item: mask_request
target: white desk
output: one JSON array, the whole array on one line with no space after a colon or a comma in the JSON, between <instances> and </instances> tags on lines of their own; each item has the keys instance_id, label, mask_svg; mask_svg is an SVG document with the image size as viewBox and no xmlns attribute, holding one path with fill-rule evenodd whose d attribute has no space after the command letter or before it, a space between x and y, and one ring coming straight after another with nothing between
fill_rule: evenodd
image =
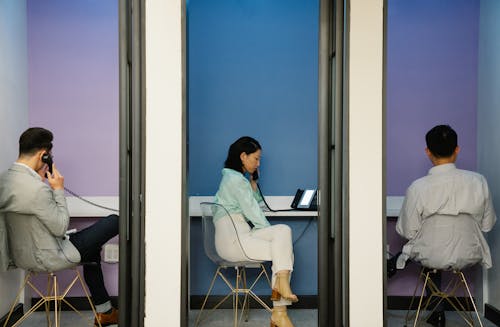
<instances>
[{"instance_id":1,"label":"white desk","mask_svg":"<svg viewBox=\"0 0 500 327\"><path fill-rule=\"evenodd\" d=\"M292 203L294 196L265 196L266 201L273 210L286 209L291 209L290 204ZM268 211L264 211L266 217L317 217L318 213L316 211L294 210L292 211L282 211L276 212ZM213 202L214 198L213 196L190 196L189 199L189 215L192 217L201 217L200 202Z\"/></svg>"},{"instance_id":2,"label":"white desk","mask_svg":"<svg viewBox=\"0 0 500 327\"><path fill-rule=\"evenodd\" d=\"M386 201L386 217L398 217L403 203L404 197L405 196L387 196Z\"/></svg>"},{"instance_id":3,"label":"white desk","mask_svg":"<svg viewBox=\"0 0 500 327\"><path fill-rule=\"evenodd\" d=\"M67 197L68 208L71 217L103 217L116 212L96 207L82 201L75 197ZM401 208L405 196L388 196L386 199L386 217L397 217ZM282 209L289 209L294 196L266 196L266 200L273 210ZM214 196L191 196L189 199L189 216L201 216L201 212L199 204L202 202L213 202ZM119 205L119 200L118 196L100 196L96 197L83 197L86 199L104 206L118 209ZM317 211L299 211L269 212L265 212L266 216L273 217L271 216L292 217L317 216Z\"/></svg>"},{"instance_id":4,"label":"white desk","mask_svg":"<svg viewBox=\"0 0 500 327\"><path fill-rule=\"evenodd\" d=\"M117 214L119 213L109 210L103 209L87 203L76 197L68 196L66 200L70 217L82 218L85 217L103 217L107 216L111 214ZM86 196L82 198L103 206L119 210L119 196L102 196L90 197Z\"/></svg>"}]
</instances>

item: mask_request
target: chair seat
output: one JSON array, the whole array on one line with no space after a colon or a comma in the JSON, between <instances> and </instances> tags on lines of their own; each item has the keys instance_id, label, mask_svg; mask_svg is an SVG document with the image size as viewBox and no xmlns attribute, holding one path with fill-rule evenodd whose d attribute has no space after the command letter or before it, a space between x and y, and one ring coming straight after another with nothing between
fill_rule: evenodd
<instances>
[{"instance_id":1,"label":"chair seat","mask_svg":"<svg viewBox=\"0 0 500 327\"><path fill-rule=\"evenodd\" d=\"M260 268L260 265L264 263L266 261L245 261L233 262L227 261L224 261L217 263L219 267L227 268L243 267L248 268Z\"/></svg>"}]
</instances>

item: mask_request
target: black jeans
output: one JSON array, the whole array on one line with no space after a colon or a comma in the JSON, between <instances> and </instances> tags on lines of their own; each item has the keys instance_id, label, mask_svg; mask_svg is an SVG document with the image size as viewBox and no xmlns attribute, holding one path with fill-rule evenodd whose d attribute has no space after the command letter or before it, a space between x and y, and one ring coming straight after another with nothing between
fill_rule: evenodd
<instances>
[{"instance_id":1,"label":"black jeans","mask_svg":"<svg viewBox=\"0 0 500 327\"><path fill-rule=\"evenodd\" d=\"M84 277L95 305L103 304L111 299L105 287L101 266L101 258L100 254L102 246L109 240L118 234L119 230L119 217L116 215L111 215L101 219L94 224L80 231L70 235L70 240L80 253L83 266Z\"/></svg>"},{"instance_id":2,"label":"black jeans","mask_svg":"<svg viewBox=\"0 0 500 327\"><path fill-rule=\"evenodd\" d=\"M442 281L442 274L441 270L436 270L436 272L431 272L434 270L430 268L425 268L423 272L425 274L430 271L429 277L430 275L430 278L437 287L440 291L441 289L442 285L441 279ZM445 307L445 305L444 301L439 302L441 303L435 308L435 312L444 311ZM426 288L426 295L428 296L430 295L432 291L430 287L428 285Z\"/></svg>"}]
</instances>

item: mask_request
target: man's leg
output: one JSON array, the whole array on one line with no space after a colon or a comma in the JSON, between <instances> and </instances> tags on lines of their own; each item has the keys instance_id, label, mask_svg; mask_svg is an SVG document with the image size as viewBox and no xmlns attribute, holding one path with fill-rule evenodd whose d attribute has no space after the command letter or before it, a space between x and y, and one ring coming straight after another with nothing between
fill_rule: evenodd
<instances>
[{"instance_id":1,"label":"man's leg","mask_svg":"<svg viewBox=\"0 0 500 327\"><path fill-rule=\"evenodd\" d=\"M105 287L101 266L101 259L100 254L102 246L109 240L118 234L119 228L119 219L117 215L112 215L101 219L94 224L70 236L70 240L80 253L81 257L81 261L84 265L83 267L85 280L89 288L94 303L98 312L104 312L111 309L110 298Z\"/></svg>"},{"instance_id":2,"label":"man's leg","mask_svg":"<svg viewBox=\"0 0 500 327\"><path fill-rule=\"evenodd\" d=\"M444 327L446 322L445 315L444 311L445 305L444 301L441 301L435 308L433 313L429 317L426 321L435 327ZM431 280L436 286L440 291L442 286L441 287L442 274L440 270L436 270L434 273L432 269L425 268L424 273L425 274L430 271L429 276ZM427 296L431 296L431 290L428 285L426 291Z\"/></svg>"}]
</instances>

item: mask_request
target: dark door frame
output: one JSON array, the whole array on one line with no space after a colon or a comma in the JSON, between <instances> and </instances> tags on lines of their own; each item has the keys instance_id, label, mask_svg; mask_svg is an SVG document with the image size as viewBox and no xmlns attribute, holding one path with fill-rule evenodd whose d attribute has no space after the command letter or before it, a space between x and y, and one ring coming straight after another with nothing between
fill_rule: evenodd
<instances>
[{"instance_id":1,"label":"dark door frame","mask_svg":"<svg viewBox=\"0 0 500 327\"><path fill-rule=\"evenodd\" d=\"M318 326L348 326L348 290L349 282L347 237L348 233L348 215L346 203L348 191L347 132L348 123L347 106L346 60L347 62L346 45L348 24L346 11L349 7L349 0L320 0L318 96L319 143L318 155L319 191L318 248Z\"/></svg>"},{"instance_id":2,"label":"dark door frame","mask_svg":"<svg viewBox=\"0 0 500 327\"><path fill-rule=\"evenodd\" d=\"M119 201L120 211L119 244L120 248L119 261L119 320L121 326L144 326L145 268L144 225L144 207L145 173L144 169L145 147L145 101L144 22L145 2L138 0L119 0L119 70L120 78L119 101L120 157L119 178L120 182Z\"/></svg>"}]
</instances>

